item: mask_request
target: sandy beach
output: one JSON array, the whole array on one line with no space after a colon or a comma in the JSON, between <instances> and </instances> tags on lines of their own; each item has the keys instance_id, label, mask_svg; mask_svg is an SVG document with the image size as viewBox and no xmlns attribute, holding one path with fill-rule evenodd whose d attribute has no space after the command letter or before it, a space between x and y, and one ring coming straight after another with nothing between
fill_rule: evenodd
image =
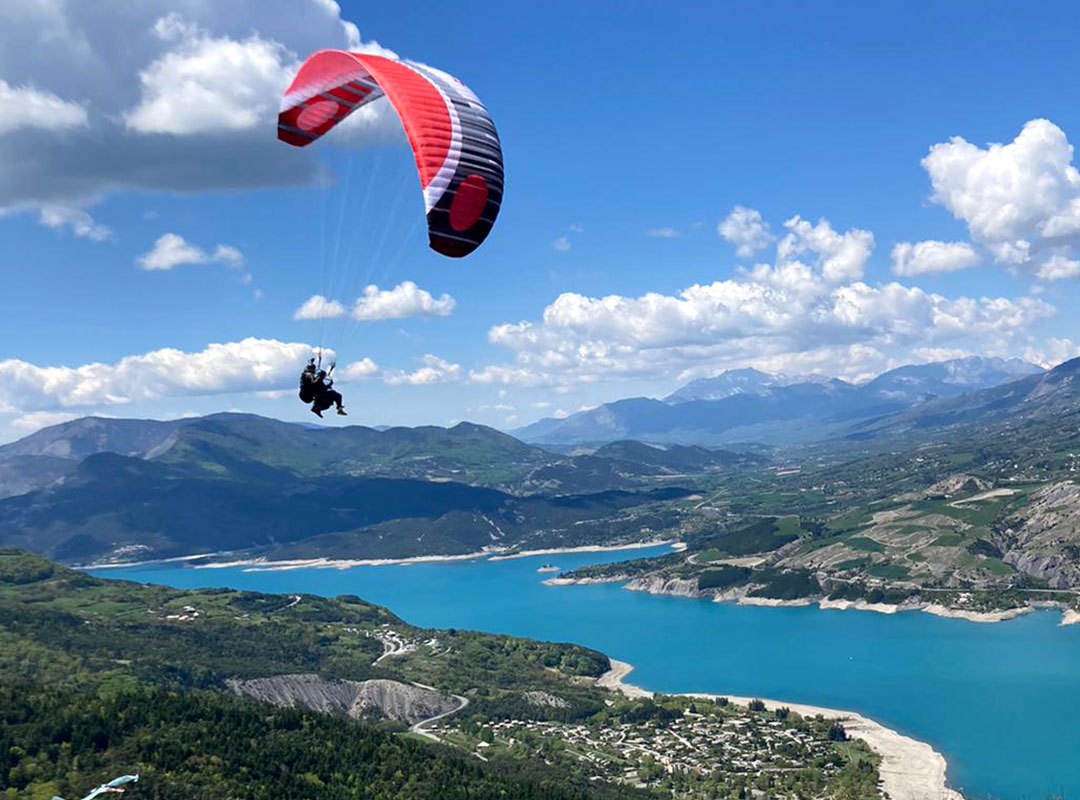
<instances>
[{"instance_id":1,"label":"sandy beach","mask_svg":"<svg viewBox=\"0 0 1080 800\"><path fill-rule=\"evenodd\" d=\"M906 611L920 611L944 618L960 619L977 623L993 623L1005 621L1030 613L1036 609L1031 606L1025 606L990 612L956 609L937 604L896 605L861 601L831 600L824 598L817 600L811 599L781 600L769 598L741 597L736 602L741 605L776 607L796 607L816 604L823 610L849 610L868 611L890 615ZM727 598L721 599L717 601L727 602Z\"/></svg>"},{"instance_id":2,"label":"sandy beach","mask_svg":"<svg viewBox=\"0 0 1080 800\"><path fill-rule=\"evenodd\" d=\"M872 603L864 601L836 600L831 600L827 598L822 598L818 604L820 609L827 610L849 610L870 611L890 615L898 613L901 609L899 605L879 603Z\"/></svg>"},{"instance_id":3,"label":"sandy beach","mask_svg":"<svg viewBox=\"0 0 1080 800\"><path fill-rule=\"evenodd\" d=\"M224 554L196 554L191 555L161 559L157 559L141 561L113 562L92 563L87 565L77 565L72 568L79 569L94 569L96 570L114 568L122 568L182 562L195 560Z\"/></svg>"},{"instance_id":4,"label":"sandy beach","mask_svg":"<svg viewBox=\"0 0 1080 800\"><path fill-rule=\"evenodd\" d=\"M620 545L606 546L599 545L507 552L508 548L492 547L469 553L449 555L431 555L397 558L365 559L335 559L325 558L270 560L263 557L230 560L194 565L198 569L216 569L242 567L251 572L280 571L309 568L320 568L347 569L358 566L382 566L437 562L447 562L485 558L494 561L543 555L620 551L668 545L674 549L685 548L684 543L667 540L651 540ZM230 555L230 553L204 553L179 557L141 561L95 563L80 568L87 569L119 568L209 559Z\"/></svg>"},{"instance_id":5,"label":"sandy beach","mask_svg":"<svg viewBox=\"0 0 1080 800\"><path fill-rule=\"evenodd\" d=\"M1062 618L1059 624L1062 626L1080 624L1080 611L1073 609L1064 610Z\"/></svg>"},{"instance_id":6,"label":"sandy beach","mask_svg":"<svg viewBox=\"0 0 1080 800\"><path fill-rule=\"evenodd\" d=\"M596 680L596 685L602 688L621 692L629 698L647 698L652 697L654 693L643 689L633 684L628 683L623 680L634 668L631 664L611 658L610 660L611 668Z\"/></svg>"},{"instance_id":7,"label":"sandy beach","mask_svg":"<svg viewBox=\"0 0 1080 800\"><path fill-rule=\"evenodd\" d=\"M1033 608L1029 606L1014 608L992 612L983 612L949 608L938 604L929 604L922 607L921 611L943 617L962 619L973 622L982 623L991 623L1005 621L1032 612Z\"/></svg>"},{"instance_id":8,"label":"sandy beach","mask_svg":"<svg viewBox=\"0 0 1080 800\"><path fill-rule=\"evenodd\" d=\"M903 735L857 713L801 704L759 698L769 710L784 706L803 716L818 716L841 720L848 734L863 741L882 758L879 768L882 792L892 800L963 800L963 796L946 785L946 760L928 744ZM623 681L634 668L628 663L611 659L611 669L597 680L598 686L621 692L631 698L653 697L653 693ZM689 693L681 696L715 699L724 695L731 703L746 706L752 698L717 694Z\"/></svg>"},{"instance_id":9,"label":"sandy beach","mask_svg":"<svg viewBox=\"0 0 1080 800\"><path fill-rule=\"evenodd\" d=\"M1031 606L1025 606L989 612L950 608L939 604L924 604L896 605L861 601L831 600L824 598L816 600L810 598L793 600L781 600L768 598L742 597L736 601L740 605L779 607L796 607L816 604L823 610L847 610L868 611L890 615L908 611L920 611L944 618L960 619L976 623L993 623L1006 621L1032 612L1037 609ZM716 598L721 602L727 602L728 598Z\"/></svg>"},{"instance_id":10,"label":"sandy beach","mask_svg":"<svg viewBox=\"0 0 1080 800\"><path fill-rule=\"evenodd\" d=\"M686 544L667 540L650 540L620 545L605 546L597 545L592 545L564 548L555 548L519 551L500 555L489 556L488 560L497 561L543 555L555 555L569 553L580 553L609 552L638 549L667 545L677 550L680 543L684 549Z\"/></svg>"},{"instance_id":11,"label":"sandy beach","mask_svg":"<svg viewBox=\"0 0 1080 800\"><path fill-rule=\"evenodd\" d=\"M742 596L736 601L738 605L749 606L774 607L804 607L814 604L814 600L810 598L804 598L788 600L773 598Z\"/></svg>"},{"instance_id":12,"label":"sandy beach","mask_svg":"<svg viewBox=\"0 0 1080 800\"><path fill-rule=\"evenodd\" d=\"M259 558L196 565L195 569L217 569L231 567L245 567L244 572L258 572L281 571L309 568L323 568L346 569L358 566L375 566L398 565L433 562L449 562L482 558L493 551L478 552L454 555L434 555L392 559L332 559L322 558L273 561Z\"/></svg>"}]
</instances>

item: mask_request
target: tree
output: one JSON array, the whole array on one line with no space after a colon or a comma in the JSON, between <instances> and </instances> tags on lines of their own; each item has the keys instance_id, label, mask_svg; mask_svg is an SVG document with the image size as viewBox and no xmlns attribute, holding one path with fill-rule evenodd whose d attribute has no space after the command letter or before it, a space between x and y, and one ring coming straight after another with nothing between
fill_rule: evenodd
<instances>
[{"instance_id":1,"label":"tree","mask_svg":"<svg viewBox=\"0 0 1080 800\"><path fill-rule=\"evenodd\" d=\"M830 741L839 742L847 741L849 738L843 725L838 721L834 721L830 726L827 733L827 737Z\"/></svg>"}]
</instances>

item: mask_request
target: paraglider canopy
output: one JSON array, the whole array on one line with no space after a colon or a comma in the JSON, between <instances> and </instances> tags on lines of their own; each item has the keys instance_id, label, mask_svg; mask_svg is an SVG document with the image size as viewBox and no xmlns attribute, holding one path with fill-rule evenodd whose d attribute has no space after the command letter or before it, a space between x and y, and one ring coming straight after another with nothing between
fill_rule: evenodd
<instances>
[{"instance_id":1,"label":"paraglider canopy","mask_svg":"<svg viewBox=\"0 0 1080 800\"><path fill-rule=\"evenodd\" d=\"M138 782L139 776L137 774L121 776L99 786L81 799L84 800L92 800L106 794L119 794L124 793L124 786L128 784ZM54 796L53 800L64 800Z\"/></svg>"},{"instance_id":2,"label":"paraglider canopy","mask_svg":"<svg viewBox=\"0 0 1080 800\"><path fill-rule=\"evenodd\" d=\"M400 119L412 148L424 196L431 249L449 257L462 257L474 251L488 236L500 208L503 192L503 160L499 139L490 115L475 94L455 78L433 67L374 55L326 49L306 59L283 97L278 124L278 138L300 148L320 138L361 106L385 95Z\"/></svg>"}]
</instances>

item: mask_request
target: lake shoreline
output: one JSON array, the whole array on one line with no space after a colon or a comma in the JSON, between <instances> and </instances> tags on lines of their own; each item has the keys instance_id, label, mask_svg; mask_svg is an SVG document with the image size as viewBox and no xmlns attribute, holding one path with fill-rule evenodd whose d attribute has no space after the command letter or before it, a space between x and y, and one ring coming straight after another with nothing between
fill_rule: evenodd
<instances>
[{"instance_id":1,"label":"lake shoreline","mask_svg":"<svg viewBox=\"0 0 1080 800\"><path fill-rule=\"evenodd\" d=\"M361 566L399 566L413 564L464 561L482 559L497 561L538 556L580 553L600 553L668 546L677 551L686 547L685 543L667 539L612 545L589 545L561 548L552 548L524 551L516 551L511 548L490 547L463 554L439 554L394 558L336 559L323 557L304 559L285 559L275 560L257 557L218 561L191 565L196 569L218 569L243 567L245 572L266 572L313 568L330 568L343 570ZM114 569L157 565L227 557L235 554L227 551L131 562L105 562L73 567L84 570Z\"/></svg>"},{"instance_id":2,"label":"lake shoreline","mask_svg":"<svg viewBox=\"0 0 1080 800\"><path fill-rule=\"evenodd\" d=\"M893 800L924 800L931 797L941 800L965 800L960 793L948 787L946 778L947 764L945 758L928 744L904 735L858 713L796 703L791 703L762 698L752 698L712 693L680 693L676 696L693 697L714 700L725 696L728 701L746 707L752 699L760 699L768 710L785 707L803 716L820 716L841 721L849 735L862 741L880 757L879 771L882 792ZM597 686L622 693L629 698L650 698L657 694L624 680L634 668L631 664L610 658L611 669L595 681Z\"/></svg>"},{"instance_id":3,"label":"lake shoreline","mask_svg":"<svg viewBox=\"0 0 1080 800\"><path fill-rule=\"evenodd\" d=\"M1047 776L1067 787L1076 786L1080 776L1072 757L1080 737L1064 722L1035 726L1025 733L1025 742L1039 745L1017 753L993 734L998 720L978 680L960 683L959 692L936 698L939 707L926 708L922 700L940 658L949 658L981 677L984 649L1018 670L1027 659L1038 658L1050 674L1068 676L1061 688L1033 687L1044 708L1076 697L1080 652L1071 646L1080 627L1058 628L1059 612L1028 615L1000 631L917 613L890 620L856 614L818 614L816 609L771 612L761 609L716 608L711 595L699 603L649 602L648 597L628 595L616 586L583 588L580 593L552 591L537 570L542 564L559 564L566 574L607 559L615 562L668 551L661 548L593 556L587 554L441 564L397 569L317 570L244 574L243 569L198 571L185 562L129 571L101 570L101 576L186 587L226 587L246 591L308 593L324 596L357 595L392 609L411 623L428 627L507 632L543 641L576 642L604 653L623 654L656 677L656 687L673 691L756 691L781 700L831 700L833 709L854 709L933 745L949 757L948 777L959 790L1002 797L1032 796L1032 776ZM1026 713L1007 681L989 669L987 687L1004 714ZM843 690L880 659L896 677L895 692L876 681L855 692ZM835 610L867 610L888 615L898 614L897 607L835 600ZM729 635L754 644L741 652L745 667L732 663ZM743 684L744 669L760 671L766 683ZM662 648L666 672L653 672L658 648ZM979 710L969 725L960 722L972 705ZM793 651L784 644L789 635L804 643ZM701 630L715 630L718 636L701 638ZM686 587L697 592L696 579Z\"/></svg>"},{"instance_id":4,"label":"lake shoreline","mask_svg":"<svg viewBox=\"0 0 1080 800\"><path fill-rule=\"evenodd\" d=\"M822 610L853 610L892 615L903 612L917 611L944 618L958 619L980 624L1004 622L1044 609L1059 609L1062 613L1061 626L1080 624L1080 611L1060 601L1042 601L1009 608L985 611L951 607L931 602L918 602L898 604L878 603L859 600L832 600L821 596L786 599L748 596L742 590L717 593L709 591L691 591L682 585L688 581L670 580L647 581L642 577L635 578L627 575L573 578L558 576L542 581L547 586L591 585L605 583L622 583L627 591L643 591L651 594L684 597L692 599L710 599L714 602L761 607L806 607L815 605Z\"/></svg>"}]
</instances>

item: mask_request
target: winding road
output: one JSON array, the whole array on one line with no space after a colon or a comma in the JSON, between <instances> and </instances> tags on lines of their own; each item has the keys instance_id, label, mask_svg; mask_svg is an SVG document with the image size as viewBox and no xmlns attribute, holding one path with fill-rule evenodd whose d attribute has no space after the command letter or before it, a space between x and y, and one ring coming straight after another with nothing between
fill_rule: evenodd
<instances>
[{"instance_id":1,"label":"winding road","mask_svg":"<svg viewBox=\"0 0 1080 800\"><path fill-rule=\"evenodd\" d=\"M443 741L439 737L424 728L438 720L456 713L464 709L469 703L468 698L454 694L452 697L460 703L457 707L416 723L409 728L409 732L420 735L437 742ZM415 685L425 688L432 688L416 683Z\"/></svg>"}]
</instances>

